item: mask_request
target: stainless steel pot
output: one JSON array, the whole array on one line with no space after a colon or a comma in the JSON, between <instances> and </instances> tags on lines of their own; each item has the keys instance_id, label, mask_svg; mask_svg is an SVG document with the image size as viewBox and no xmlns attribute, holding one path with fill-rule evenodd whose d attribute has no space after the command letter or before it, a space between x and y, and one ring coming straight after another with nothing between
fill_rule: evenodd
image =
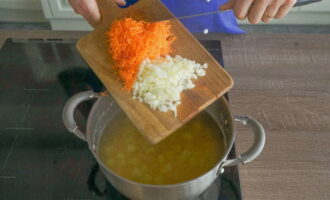
<instances>
[{"instance_id":1,"label":"stainless steel pot","mask_svg":"<svg viewBox=\"0 0 330 200\"><path fill-rule=\"evenodd\" d=\"M254 141L250 149L246 152L234 159L226 159L233 145L235 138L235 131L234 120L230 112L228 104L224 96L205 109L214 119L222 130L226 143L226 149L224 157L210 170L203 175L187 182L171 185L150 185L134 182L126 179L118 175L104 165L98 157L97 149L100 137L105 127L114 116L120 112L122 112L120 108L111 96L102 96L93 92L82 92L73 96L66 104L63 111L63 117L64 123L68 130L87 142L91 151L99 164L102 171L112 185L120 192L129 198L133 200L191 200L203 193L223 171L225 167L229 167L241 163L245 164L255 159L263 150L265 142L265 133L263 128L260 123L250 117L240 116L235 117L235 120L253 128L254 137ZM98 99L92 108L87 121L86 135L79 129L74 119L74 111L78 104L84 101L96 98Z\"/></svg>"}]
</instances>

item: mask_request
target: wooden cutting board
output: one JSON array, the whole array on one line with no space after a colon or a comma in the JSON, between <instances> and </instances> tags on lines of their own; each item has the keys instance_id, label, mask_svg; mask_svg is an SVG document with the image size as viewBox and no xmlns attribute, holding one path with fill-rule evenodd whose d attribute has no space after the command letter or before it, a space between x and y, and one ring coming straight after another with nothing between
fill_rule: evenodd
<instances>
[{"instance_id":1,"label":"wooden cutting board","mask_svg":"<svg viewBox=\"0 0 330 200\"><path fill-rule=\"evenodd\" d=\"M179 20L175 19L170 11L158 0L142 0L128 8L120 8L110 0L99 0L98 2L101 12L102 18L101 22L94 30L79 40L77 44L77 49L85 60L90 66L122 109L143 135L152 143L158 142L176 130L202 110L233 87L233 81L230 76L220 65L201 45L187 29L183 26ZM107 39L105 34L112 22L116 19L120 19L127 17L149 21L155 21L172 18L169 23L172 25L172 31L176 36L177 40L173 43L174 55L180 55L184 57L195 61L201 64L207 63L209 67L206 71L206 76L201 77L194 81L196 87L190 90L181 93L181 99L182 103L177 107L177 117L175 118L173 112L163 112L152 110L145 104L132 99L132 94L122 89L122 84L112 68L114 63L107 50Z\"/></svg>"}]
</instances>

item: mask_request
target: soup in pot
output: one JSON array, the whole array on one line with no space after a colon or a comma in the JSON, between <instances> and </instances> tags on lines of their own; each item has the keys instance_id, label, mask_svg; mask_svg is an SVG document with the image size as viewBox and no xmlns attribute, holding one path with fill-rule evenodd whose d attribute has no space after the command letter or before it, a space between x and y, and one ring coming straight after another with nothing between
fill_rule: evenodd
<instances>
[{"instance_id":1,"label":"soup in pot","mask_svg":"<svg viewBox=\"0 0 330 200\"><path fill-rule=\"evenodd\" d=\"M174 184L184 182L199 177L214 167L219 160L224 156L225 146L223 135L217 124L209 114L202 112L179 129L156 145L150 144L135 127L123 112L120 112L106 127L100 139L98 153L100 159L107 167L120 176L133 181L146 184L161 185Z\"/></svg>"}]
</instances>

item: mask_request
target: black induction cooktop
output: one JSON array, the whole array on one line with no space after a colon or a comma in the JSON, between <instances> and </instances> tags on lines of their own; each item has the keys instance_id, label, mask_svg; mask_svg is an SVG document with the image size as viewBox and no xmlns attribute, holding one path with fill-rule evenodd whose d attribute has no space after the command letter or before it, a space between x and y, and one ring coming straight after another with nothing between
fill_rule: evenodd
<instances>
[{"instance_id":1,"label":"black induction cooktop","mask_svg":"<svg viewBox=\"0 0 330 200\"><path fill-rule=\"evenodd\" d=\"M86 143L67 131L62 122L62 109L68 98L78 92L89 90L100 92L104 90L103 86L78 53L75 47L75 40L50 39L8 39L1 49L0 54L0 182L0 199L6 200L25 199L42 199L85 200L96 199L123 200L128 199L117 191L106 180L100 171L92 155L89 151ZM240 187L238 167L229 167L214 183L205 193L196 199L213 200L242 200ZM208 51L224 66L221 49L221 43L217 41L201 41ZM87 116L93 102L87 102L79 106L75 114L80 128L86 123ZM235 153L233 149L229 156L235 157Z\"/></svg>"}]
</instances>

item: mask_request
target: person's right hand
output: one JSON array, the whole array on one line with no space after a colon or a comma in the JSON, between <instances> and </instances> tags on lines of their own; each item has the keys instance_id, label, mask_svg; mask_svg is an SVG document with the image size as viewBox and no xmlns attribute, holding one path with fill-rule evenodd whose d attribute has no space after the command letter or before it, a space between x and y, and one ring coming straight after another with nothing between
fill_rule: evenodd
<instances>
[{"instance_id":1,"label":"person's right hand","mask_svg":"<svg viewBox=\"0 0 330 200\"><path fill-rule=\"evenodd\" d=\"M248 19L250 23L255 24L259 23L261 21L268 23L274 18L279 19L283 18L289 11L293 7L297 0L230 0L219 8L222 10L227 10L232 9L238 19L242 20L246 18Z\"/></svg>"},{"instance_id":2,"label":"person's right hand","mask_svg":"<svg viewBox=\"0 0 330 200\"><path fill-rule=\"evenodd\" d=\"M101 17L100 13L96 0L68 0L70 4L76 13L82 15L88 22L91 26L95 27L100 21ZM126 4L125 0L114 0L114 2L120 5L124 5Z\"/></svg>"}]
</instances>

